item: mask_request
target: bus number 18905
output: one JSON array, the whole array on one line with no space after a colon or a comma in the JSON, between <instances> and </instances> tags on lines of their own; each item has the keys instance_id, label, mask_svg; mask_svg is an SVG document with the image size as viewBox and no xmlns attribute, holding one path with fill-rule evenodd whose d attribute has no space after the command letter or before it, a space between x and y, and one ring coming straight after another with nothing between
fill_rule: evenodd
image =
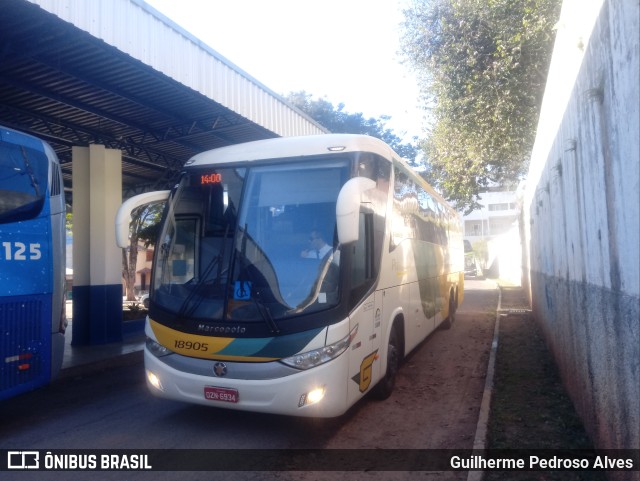
<instances>
[{"instance_id":1,"label":"bus number 18905","mask_svg":"<svg viewBox=\"0 0 640 481\"><path fill-rule=\"evenodd\" d=\"M208 344L206 343L188 341L180 340L174 340L174 348L179 349L203 351L207 352L208 348Z\"/></svg>"}]
</instances>

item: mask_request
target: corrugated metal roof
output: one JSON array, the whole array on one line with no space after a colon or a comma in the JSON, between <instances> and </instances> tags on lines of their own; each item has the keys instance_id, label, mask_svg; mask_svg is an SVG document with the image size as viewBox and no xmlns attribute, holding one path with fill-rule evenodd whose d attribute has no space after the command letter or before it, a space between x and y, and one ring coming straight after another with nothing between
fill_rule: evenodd
<instances>
[{"instance_id":1,"label":"corrugated metal roof","mask_svg":"<svg viewBox=\"0 0 640 481\"><path fill-rule=\"evenodd\" d=\"M164 187L177 173L188 158L201 151L247 141L283 136L323 133L321 127L262 85L140 0L34 0L38 5L22 0L3 0L0 33L0 123L38 136L51 143L61 160L66 186L71 186L71 146L98 143L123 150L123 183L126 191Z\"/></svg>"}]
</instances>

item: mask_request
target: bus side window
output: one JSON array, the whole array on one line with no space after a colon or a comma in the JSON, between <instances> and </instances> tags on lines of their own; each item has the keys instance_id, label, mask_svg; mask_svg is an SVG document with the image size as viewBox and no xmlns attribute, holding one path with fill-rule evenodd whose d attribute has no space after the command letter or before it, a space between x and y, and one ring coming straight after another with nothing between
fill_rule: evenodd
<instances>
[{"instance_id":1,"label":"bus side window","mask_svg":"<svg viewBox=\"0 0 640 481\"><path fill-rule=\"evenodd\" d=\"M374 250L373 247L373 213L359 213L359 237L352 247L351 274L351 298L352 302L350 307L367 292L375 278L373 259Z\"/></svg>"}]
</instances>

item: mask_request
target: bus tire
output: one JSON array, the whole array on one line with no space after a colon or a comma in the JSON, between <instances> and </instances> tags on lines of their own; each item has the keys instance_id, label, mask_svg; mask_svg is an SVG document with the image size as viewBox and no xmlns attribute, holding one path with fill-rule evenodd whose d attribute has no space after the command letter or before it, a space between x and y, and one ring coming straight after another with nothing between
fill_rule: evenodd
<instances>
[{"instance_id":1,"label":"bus tire","mask_svg":"<svg viewBox=\"0 0 640 481\"><path fill-rule=\"evenodd\" d=\"M449 304L448 317L442 322L441 327L446 330L450 329L455 321L455 315L456 311L457 303L455 299L453 290L451 290L449 298Z\"/></svg>"},{"instance_id":2,"label":"bus tire","mask_svg":"<svg viewBox=\"0 0 640 481\"><path fill-rule=\"evenodd\" d=\"M397 326L395 323L390 334L387 349L387 361L386 372L384 376L375 387L373 391L373 395L376 399L381 400L387 399L392 393L394 388L398 370L399 370L401 354L400 353L400 343Z\"/></svg>"}]
</instances>

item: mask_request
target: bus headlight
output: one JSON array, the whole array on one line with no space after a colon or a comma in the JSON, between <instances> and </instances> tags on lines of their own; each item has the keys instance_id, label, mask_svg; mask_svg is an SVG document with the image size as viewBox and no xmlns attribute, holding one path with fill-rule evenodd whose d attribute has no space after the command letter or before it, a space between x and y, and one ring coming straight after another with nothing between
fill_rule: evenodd
<instances>
[{"instance_id":1,"label":"bus headlight","mask_svg":"<svg viewBox=\"0 0 640 481\"><path fill-rule=\"evenodd\" d=\"M320 402L324 398L325 392L325 387L323 386L314 389L300 396L298 407L302 407L306 405L314 404Z\"/></svg>"},{"instance_id":2,"label":"bus headlight","mask_svg":"<svg viewBox=\"0 0 640 481\"><path fill-rule=\"evenodd\" d=\"M358 326L356 325L349 335L342 339L330 345L317 349L298 354L281 360L284 364L302 370L306 370L328 362L334 359L343 353L349 346L357 334Z\"/></svg>"},{"instance_id":3,"label":"bus headlight","mask_svg":"<svg viewBox=\"0 0 640 481\"><path fill-rule=\"evenodd\" d=\"M146 343L146 347L150 353L157 357L165 356L172 353L172 351L150 338L147 336Z\"/></svg>"},{"instance_id":4,"label":"bus headlight","mask_svg":"<svg viewBox=\"0 0 640 481\"><path fill-rule=\"evenodd\" d=\"M164 389L160 380L158 376L148 369L146 372L147 376L147 379L150 385L157 389L157 390L164 391Z\"/></svg>"}]
</instances>

